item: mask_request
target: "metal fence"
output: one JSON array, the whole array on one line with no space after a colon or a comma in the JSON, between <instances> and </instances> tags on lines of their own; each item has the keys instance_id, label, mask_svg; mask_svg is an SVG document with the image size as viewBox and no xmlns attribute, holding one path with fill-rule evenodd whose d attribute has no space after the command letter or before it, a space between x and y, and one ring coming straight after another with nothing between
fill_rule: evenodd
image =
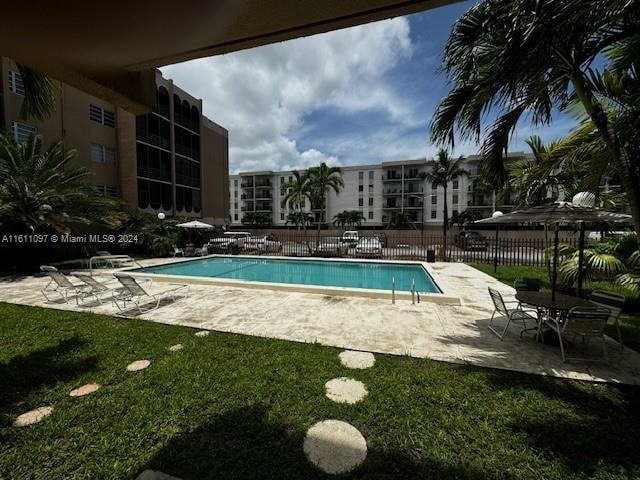
<instances>
[{"instance_id":1,"label":"metal fence","mask_svg":"<svg viewBox=\"0 0 640 480\"><path fill-rule=\"evenodd\" d=\"M376 236L380 239L382 247L379 252L371 253L358 251L355 242L349 244L342 241L340 236L330 232L307 230L288 230L272 231L253 231L251 239L239 242L240 246L236 252L245 255L259 255L300 257L305 256L356 258L376 258L388 260L401 260L442 261L472 263L494 263L496 256L500 265L527 266L544 266L546 262L546 249L553 244L542 239L512 238L498 238L497 250L494 237L485 237L486 245L464 245L462 240L455 235L448 236L445 256L443 236L415 231L386 231L382 233L360 232L360 238ZM562 243L577 246L576 238L569 237L560 239ZM228 251L211 253L229 253L232 249ZM268 240L261 240L265 235Z\"/></svg>"}]
</instances>

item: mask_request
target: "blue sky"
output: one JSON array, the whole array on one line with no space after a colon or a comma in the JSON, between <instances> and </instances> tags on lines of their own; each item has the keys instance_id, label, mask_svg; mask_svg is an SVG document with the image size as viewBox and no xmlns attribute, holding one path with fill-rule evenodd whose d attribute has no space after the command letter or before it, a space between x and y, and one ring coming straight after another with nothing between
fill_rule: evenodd
<instances>
[{"instance_id":1,"label":"blue sky","mask_svg":"<svg viewBox=\"0 0 640 480\"><path fill-rule=\"evenodd\" d=\"M203 100L206 115L229 130L231 171L302 168L325 161L331 164L349 165L432 156L438 147L428 143L428 125L439 101L447 92L446 77L437 71L445 42L456 19L475 3L468 1L413 15L215 57L188 62L163 68L164 75L174 79L180 86ZM538 134L547 142L565 135L576 122L558 113L552 125L533 130L525 119L512 139L511 150L527 150L524 140L532 134ZM459 143L454 154L476 154L478 147L473 143Z\"/></svg>"}]
</instances>

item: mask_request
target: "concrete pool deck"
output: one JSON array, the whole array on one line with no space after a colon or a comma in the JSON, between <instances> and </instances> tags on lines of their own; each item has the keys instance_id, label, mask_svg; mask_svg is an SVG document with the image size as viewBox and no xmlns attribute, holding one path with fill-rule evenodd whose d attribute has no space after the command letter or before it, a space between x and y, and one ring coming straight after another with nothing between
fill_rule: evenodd
<instances>
[{"instance_id":1,"label":"concrete pool deck","mask_svg":"<svg viewBox=\"0 0 640 480\"><path fill-rule=\"evenodd\" d=\"M137 316L151 321L202 329L319 344L352 350L414 357L572 379L640 385L640 354L627 348L622 351L617 343L608 338L609 365L561 363L558 347L536 343L531 336L519 337L519 328L514 326L502 342L486 328L493 309L487 290L488 285L502 292L506 300L512 299L515 292L512 288L469 266L459 263L437 263L430 266L460 296L460 305L445 305L429 302L412 305L410 300L398 300L394 306L386 299L337 296L230 286L192 285L188 297L164 304L159 309ZM101 305L77 306L73 300L66 304L46 302L40 292L48 280L42 276L0 277L0 301L74 311L85 311L113 315L119 313L108 300ZM95 275L100 281L110 280L113 270L102 270ZM140 262L144 265L158 264L153 260ZM598 341L594 340L591 345L597 350Z\"/></svg>"}]
</instances>

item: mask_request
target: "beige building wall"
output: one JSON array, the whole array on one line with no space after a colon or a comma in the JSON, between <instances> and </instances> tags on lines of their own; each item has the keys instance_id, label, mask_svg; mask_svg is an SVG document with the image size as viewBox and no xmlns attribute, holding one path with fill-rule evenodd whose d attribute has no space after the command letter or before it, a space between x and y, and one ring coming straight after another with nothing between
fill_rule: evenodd
<instances>
[{"instance_id":1,"label":"beige building wall","mask_svg":"<svg viewBox=\"0 0 640 480\"><path fill-rule=\"evenodd\" d=\"M75 149L77 153L72 161L74 165L85 167L91 172L90 181L105 193L104 186L109 187L109 192L117 194L129 208L139 207L138 129L135 115L75 88L62 84L54 113L47 119L41 122L26 121L20 117L20 109L24 97L11 91L9 83L10 72L19 72L12 59L0 56L1 64L2 114L0 118L9 131L14 121L36 128L37 133L43 135L46 144L62 139L67 147ZM202 101L193 97L166 79L157 70L156 81L158 87L163 86L169 92L169 111L150 113L170 124L170 144L164 147L170 153L171 169L170 183L171 193L171 208L167 209L149 207L144 209L149 212L164 211L170 215L199 217L220 224L228 220L229 204L228 169L228 131L202 115ZM200 185L189 185L190 189L200 191L201 209L189 211L176 209L176 190L188 188L176 181L176 161L185 161L184 149L176 153L175 131L186 128L174 121L174 95L198 109L199 115L197 131L192 131L193 139L199 136L200 174ZM96 162L91 159L91 144L108 148L116 152L115 162ZM110 126L89 119L90 104L114 115L114 125Z\"/></svg>"}]
</instances>

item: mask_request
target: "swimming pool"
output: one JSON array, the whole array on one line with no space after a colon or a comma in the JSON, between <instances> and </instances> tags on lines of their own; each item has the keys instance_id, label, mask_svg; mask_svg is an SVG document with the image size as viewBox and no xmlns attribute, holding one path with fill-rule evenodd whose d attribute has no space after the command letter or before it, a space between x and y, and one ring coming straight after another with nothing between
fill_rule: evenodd
<instances>
[{"instance_id":1,"label":"swimming pool","mask_svg":"<svg viewBox=\"0 0 640 480\"><path fill-rule=\"evenodd\" d=\"M314 260L231 256L212 256L209 257L141 268L131 271L146 274L232 280L276 284L305 285L309 286L391 291L394 280L396 291L410 292L413 281L419 293L442 293L442 291L424 267L419 263L333 260Z\"/></svg>"}]
</instances>

